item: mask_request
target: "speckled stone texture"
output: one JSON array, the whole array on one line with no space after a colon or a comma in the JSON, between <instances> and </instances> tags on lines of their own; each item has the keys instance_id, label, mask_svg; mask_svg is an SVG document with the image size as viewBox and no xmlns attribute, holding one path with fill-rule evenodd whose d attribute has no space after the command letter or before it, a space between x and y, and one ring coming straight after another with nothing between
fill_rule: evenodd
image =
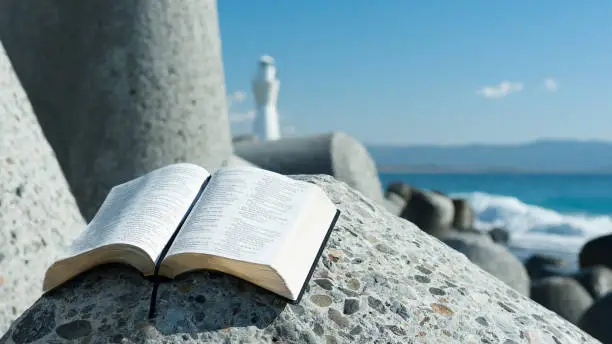
<instances>
[{"instance_id":1,"label":"speckled stone texture","mask_svg":"<svg viewBox=\"0 0 612 344\"><path fill-rule=\"evenodd\" d=\"M26 96L14 72L2 46L0 44L0 333L4 333L14 319L32 304L41 294L42 279L45 269L65 243L70 243L83 228L84 223L51 148L45 139Z\"/></svg>"},{"instance_id":2,"label":"speckled stone texture","mask_svg":"<svg viewBox=\"0 0 612 344\"><path fill-rule=\"evenodd\" d=\"M294 176L321 186L342 212L301 303L297 306L287 305L274 296L237 279L216 273L198 272L161 285L157 319L151 322L145 321L152 284L143 279L132 269L120 267L103 267L85 274L42 298L13 325L3 343L59 343L69 338L91 343L332 343L551 343L598 343L581 330L511 289L471 263L466 258L420 230L412 224L391 214L345 184L326 176Z\"/></svg>"},{"instance_id":3,"label":"speckled stone texture","mask_svg":"<svg viewBox=\"0 0 612 344\"><path fill-rule=\"evenodd\" d=\"M78 74L80 60L77 56L78 50L75 45L79 31L74 27L78 2L61 0L0 0L0 39L26 92L45 135L55 152L60 165L64 169L68 167L68 152L70 139L75 136L70 115L74 97L74 83Z\"/></svg>"},{"instance_id":4,"label":"speckled stone texture","mask_svg":"<svg viewBox=\"0 0 612 344\"><path fill-rule=\"evenodd\" d=\"M171 163L192 162L213 170L232 154L216 4L216 0L165 0L155 1L137 0L113 1L96 0L83 2L79 11L79 55L83 64L77 86L78 92L74 94L78 133L70 152L71 167L68 178L83 214L88 220L92 217L111 187Z\"/></svg>"},{"instance_id":5,"label":"speckled stone texture","mask_svg":"<svg viewBox=\"0 0 612 344\"><path fill-rule=\"evenodd\" d=\"M346 183L362 193L378 204L383 204L382 188L375 163L363 144L347 134L338 132L302 137L287 138L273 141L254 142L240 142L235 144L235 154L262 168L286 175L295 174L326 174Z\"/></svg>"}]
</instances>

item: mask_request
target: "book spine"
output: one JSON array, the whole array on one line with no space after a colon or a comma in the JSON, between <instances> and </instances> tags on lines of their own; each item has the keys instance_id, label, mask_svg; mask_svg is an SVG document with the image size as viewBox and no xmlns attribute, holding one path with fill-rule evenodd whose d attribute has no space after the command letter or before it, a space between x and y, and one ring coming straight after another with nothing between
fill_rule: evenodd
<instances>
[{"instance_id":1,"label":"book spine","mask_svg":"<svg viewBox=\"0 0 612 344\"><path fill-rule=\"evenodd\" d=\"M153 283L154 283L150 302L148 318L151 319L155 317L156 305L157 297L157 293L160 282L159 271L161 264L173 243L180 230L184 224L186 220L192 211L195 205L200 198L209 182L212 176L208 176L206 180L203 183L198 193L191 204L181 220L179 224L168 242L165 246L160 255L156 263L153 276Z\"/></svg>"}]
</instances>

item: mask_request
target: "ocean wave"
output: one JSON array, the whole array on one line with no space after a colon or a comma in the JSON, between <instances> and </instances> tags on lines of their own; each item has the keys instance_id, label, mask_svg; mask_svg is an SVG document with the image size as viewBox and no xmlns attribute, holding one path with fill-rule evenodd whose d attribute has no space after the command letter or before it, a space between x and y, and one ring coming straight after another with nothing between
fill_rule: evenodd
<instances>
[{"instance_id":1,"label":"ocean wave","mask_svg":"<svg viewBox=\"0 0 612 344\"><path fill-rule=\"evenodd\" d=\"M476 228L485 231L498 227L506 229L510 235L509 245L525 256L535 252L543 252L555 255L575 255L587 240L606 234L612 233L612 217L608 216L583 214L566 214L537 206L526 204L514 197L489 194L481 192L453 194L452 197L459 197L467 199L476 212Z\"/></svg>"}]
</instances>

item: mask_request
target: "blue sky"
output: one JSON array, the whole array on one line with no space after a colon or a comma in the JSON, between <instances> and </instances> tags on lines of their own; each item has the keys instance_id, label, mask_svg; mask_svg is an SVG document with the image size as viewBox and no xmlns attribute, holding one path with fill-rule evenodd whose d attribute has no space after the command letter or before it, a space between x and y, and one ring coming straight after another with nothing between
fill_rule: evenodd
<instances>
[{"instance_id":1,"label":"blue sky","mask_svg":"<svg viewBox=\"0 0 612 344\"><path fill-rule=\"evenodd\" d=\"M254 107L249 85L260 55L269 54L275 58L281 83L278 108L287 134L302 135L341 130L368 144L461 143L501 143L522 142L542 138L612 139L612 7L612 1L528 0L411 1L407 0L252 0L219 0L219 13L227 91L231 94L230 115L234 132L241 133L250 130L249 111Z\"/></svg>"}]
</instances>

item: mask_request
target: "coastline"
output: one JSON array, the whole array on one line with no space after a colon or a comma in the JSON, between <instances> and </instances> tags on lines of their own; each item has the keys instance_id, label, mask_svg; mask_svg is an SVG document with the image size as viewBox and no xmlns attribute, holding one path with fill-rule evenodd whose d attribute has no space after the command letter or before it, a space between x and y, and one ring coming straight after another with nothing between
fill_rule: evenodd
<instances>
[{"instance_id":1,"label":"coastline","mask_svg":"<svg viewBox=\"0 0 612 344\"><path fill-rule=\"evenodd\" d=\"M540 170L513 168L499 167L471 168L466 168L439 166L416 166L394 165L377 165L377 169L379 173L392 173L415 174L487 174L530 175L612 175L612 170Z\"/></svg>"}]
</instances>

